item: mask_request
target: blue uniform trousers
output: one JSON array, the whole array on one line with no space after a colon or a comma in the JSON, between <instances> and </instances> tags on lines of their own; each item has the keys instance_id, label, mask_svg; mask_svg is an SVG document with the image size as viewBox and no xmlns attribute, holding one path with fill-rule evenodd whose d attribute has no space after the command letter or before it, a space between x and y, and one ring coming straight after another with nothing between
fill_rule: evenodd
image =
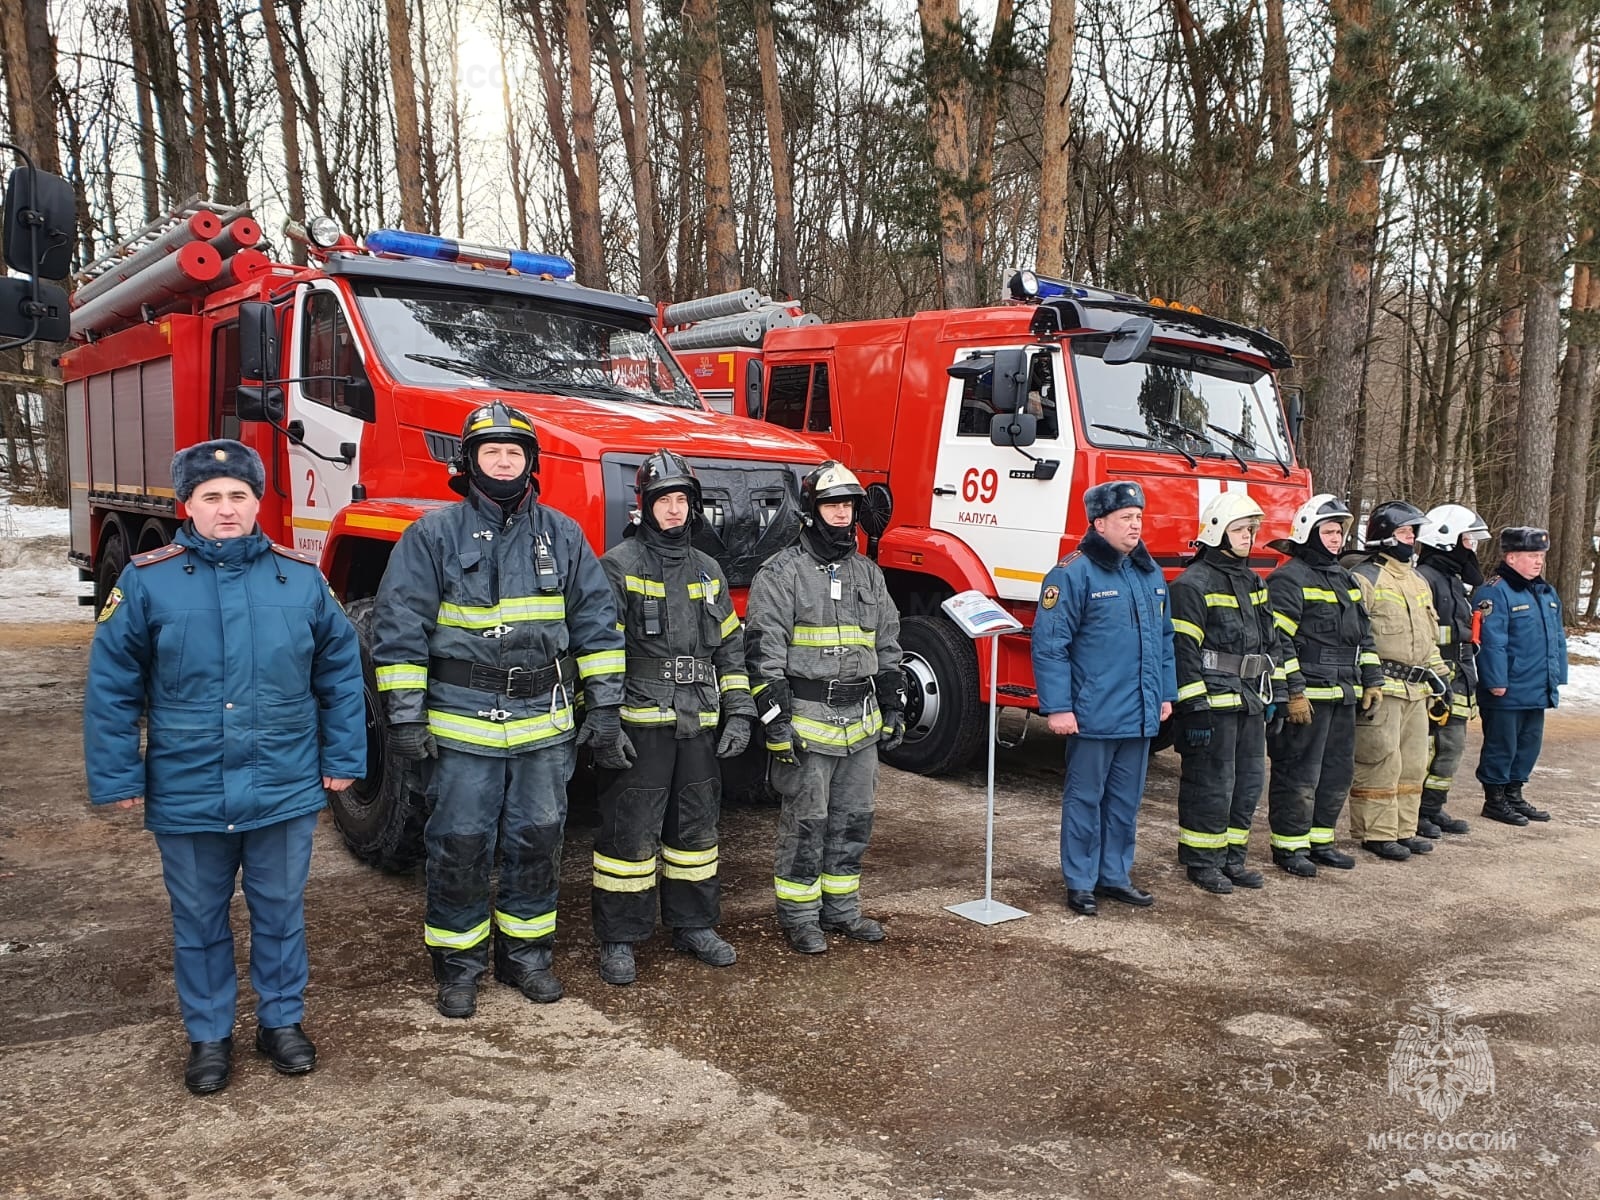
<instances>
[{"instance_id":1,"label":"blue uniform trousers","mask_svg":"<svg viewBox=\"0 0 1600 1200\"><path fill-rule=\"evenodd\" d=\"M425 828L427 864L426 944L432 949L465 950L484 942L491 930L490 885L498 845L500 856L499 892L492 916L502 935L549 945L555 930L560 861L567 804L566 787L575 766L575 744L570 741L506 757L471 754L440 745L432 776L433 810Z\"/></svg>"},{"instance_id":2,"label":"blue uniform trousers","mask_svg":"<svg viewBox=\"0 0 1600 1200\"><path fill-rule=\"evenodd\" d=\"M1479 782L1487 786L1504 786L1511 783L1527 783L1541 750L1545 716L1545 709L1507 709L1484 705L1480 707L1483 738L1476 774Z\"/></svg>"},{"instance_id":3,"label":"blue uniform trousers","mask_svg":"<svg viewBox=\"0 0 1600 1200\"><path fill-rule=\"evenodd\" d=\"M229 910L240 872L250 917L250 978L257 997L257 1020L262 1027L275 1028L301 1022L309 969L303 906L317 816L316 812L247 831L234 833L155 834L173 914L175 982L189 1041L216 1041L233 1035L238 987Z\"/></svg>"},{"instance_id":4,"label":"blue uniform trousers","mask_svg":"<svg viewBox=\"0 0 1600 1200\"><path fill-rule=\"evenodd\" d=\"M1068 890L1090 890L1099 885L1128 887L1135 846L1136 821L1146 780L1150 738L1094 738L1077 735L1067 738L1060 846L1061 869Z\"/></svg>"}]
</instances>

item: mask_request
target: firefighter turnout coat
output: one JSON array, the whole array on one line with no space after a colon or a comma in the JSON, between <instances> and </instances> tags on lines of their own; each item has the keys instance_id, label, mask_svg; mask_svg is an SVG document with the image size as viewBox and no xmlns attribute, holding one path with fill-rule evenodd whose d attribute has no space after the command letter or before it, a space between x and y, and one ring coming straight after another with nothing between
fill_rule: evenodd
<instances>
[{"instance_id":1,"label":"firefighter turnout coat","mask_svg":"<svg viewBox=\"0 0 1600 1200\"><path fill-rule=\"evenodd\" d=\"M1438 619L1437 640L1446 668L1445 677L1452 689L1451 716L1470 721L1477 716L1477 645L1474 637L1473 604L1459 566L1448 554L1423 548L1416 570L1429 585Z\"/></svg>"},{"instance_id":2,"label":"firefighter turnout coat","mask_svg":"<svg viewBox=\"0 0 1600 1200\"><path fill-rule=\"evenodd\" d=\"M1370 620L1374 647L1384 668L1384 694L1407 700L1426 700L1432 689L1427 679L1401 678L1400 668L1425 668L1447 681L1448 675L1438 647L1440 621L1427 580L1409 564L1380 553L1353 567Z\"/></svg>"},{"instance_id":3,"label":"firefighter turnout coat","mask_svg":"<svg viewBox=\"0 0 1600 1200\"><path fill-rule=\"evenodd\" d=\"M1305 697L1314 703L1357 704L1364 688L1384 685L1380 663L1358 581L1335 560L1319 566L1292 555L1267 580L1274 622L1288 640L1288 657L1303 679Z\"/></svg>"},{"instance_id":4,"label":"firefighter turnout coat","mask_svg":"<svg viewBox=\"0 0 1600 1200\"><path fill-rule=\"evenodd\" d=\"M425 721L440 746L479 755L506 757L571 740L576 736L574 706L579 682L589 708L621 704L625 657L612 590L578 525L565 514L538 503L533 493L507 517L496 503L473 489L466 500L424 515L404 532L391 557L377 596L373 655L377 679L391 724ZM461 683L473 667L483 668L484 688Z\"/></svg>"},{"instance_id":5,"label":"firefighter turnout coat","mask_svg":"<svg viewBox=\"0 0 1600 1200\"><path fill-rule=\"evenodd\" d=\"M1293 653L1274 621L1268 587L1245 563L1229 559L1219 550L1207 546L1170 585L1177 674L1179 712L1209 707L1213 710L1262 714L1267 703L1284 700L1289 690L1300 691L1303 684Z\"/></svg>"}]
</instances>

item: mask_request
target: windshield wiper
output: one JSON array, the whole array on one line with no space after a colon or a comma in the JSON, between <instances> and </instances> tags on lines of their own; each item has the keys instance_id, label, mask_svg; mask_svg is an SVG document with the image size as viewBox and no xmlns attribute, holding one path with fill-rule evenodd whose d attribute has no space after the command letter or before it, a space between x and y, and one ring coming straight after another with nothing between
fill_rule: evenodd
<instances>
[{"instance_id":1,"label":"windshield wiper","mask_svg":"<svg viewBox=\"0 0 1600 1200\"><path fill-rule=\"evenodd\" d=\"M1206 442L1209 447L1218 447L1217 441L1208 434L1200 430L1176 421L1169 421L1158 418L1150 418L1156 423L1168 428L1175 428L1192 437ZM1242 473L1248 474L1249 470L1248 464L1233 445L1229 444L1226 451L1240 464ZM1218 428L1208 424L1208 428Z\"/></svg>"},{"instance_id":2,"label":"windshield wiper","mask_svg":"<svg viewBox=\"0 0 1600 1200\"><path fill-rule=\"evenodd\" d=\"M1237 447L1242 446L1255 452L1259 448L1251 441L1239 433L1227 429L1214 424L1209 423L1207 427L1228 438L1234 450L1234 455L1243 465L1244 461L1237 451ZM1287 463L1270 447L1268 451L1281 470L1284 478L1290 478L1291 472Z\"/></svg>"},{"instance_id":3,"label":"windshield wiper","mask_svg":"<svg viewBox=\"0 0 1600 1200\"><path fill-rule=\"evenodd\" d=\"M1168 436L1150 433L1129 428L1097 423L1092 423L1090 427L1139 439L1153 446L1166 446L1174 450L1184 458L1191 469L1197 469L1198 463L1195 457L1180 444Z\"/></svg>"},{"instance_id":4,"label":"windshield wiper","mask_svg":"<svg viewBox=\"0 0 1600 1200\"><path fill-rule=\"evenodd\" d=\"M428 354L406 353L405 358L464 375L495 382L512 390L525 391L536 391L541 390L524 376L500 368L490 367L464 359Z\"/></svg>"}]
</instances>

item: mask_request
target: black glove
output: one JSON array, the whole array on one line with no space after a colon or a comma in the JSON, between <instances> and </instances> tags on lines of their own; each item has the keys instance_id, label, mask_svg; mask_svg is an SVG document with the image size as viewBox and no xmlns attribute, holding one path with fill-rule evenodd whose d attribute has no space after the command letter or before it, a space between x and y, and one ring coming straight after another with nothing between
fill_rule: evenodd
<instances>
[{"instance_id":1,"label":"black glove","mask_svg":"<svg viewBox=\"0 0 1600 1200\"><path fill-rule=\"evenodd\" d=\"M591 709L577 738L577 746L592 745L595 767L606 770L619 771L628 769L633 763L635 748L622 728L619 709L613 705Z\"/></svg>"},{"instance_id":2,"label":"black glove","mask_svg":"<svg viewBox=\"0 0 1600 1200\"><path fill-rule=\"evenodd\" d=\"M1209 708L1181 711L1177 716L1179 733L1178 742L1180 750L1186 749L1195 750L1207 747L1212 742L1213 724Z\"/></svg>"},{"instance_id":3,"label":"black glove","mask_svg":"<svg viewBox=\"0 0 1600 1200\"><path fill-rule=\"evenodd\" d=\"M400 758L412 760L437 759L436 742L426 722L404 722L391 725L387 735L387 745L391 753Z\"/></svg>"},{"instance_id":4,"label":"black glove","mask_svg":"<svg viewBox=\"0 0 1600 1200\"><path fill-rule=\"evenodd\" d=\"M766 726L765 740L767 749L776 762L790 766L798 765L798 759L795 753L796 738L791 725L785 720L776 720Z\"/></svg>"},{"instance_id":5,"label":"black glove","mask_svg":"<svg viewBox=\"0 0 1600 1200\"><path fill-rule=\"evenodd\" d=\"M877 746L879 753L891 752L902 744L906 730L905 717L903 711L896 709L882 710L883 727Z\"/></svg>"},{"instance_id":6,"label":"black glove","mask_svg":"<svg viewBox=\"0 0 1600 1200\"><path fill-rule=\"evenodd\" d=\"M898 710L903 714L905 703L905 674L899 667L878 672L873 678L874 689L887 724L890 710Z\"/></svg>"},{"instance_id":7,"label":"black glove","mask_svg":"<svg viewBox=\"0 0 1600 1200\"><path fill-rule=\"evenodd\" d=\"M726 720L715 753L718 758L735 758L744 752L749 744L755 724L754 718L745 714L732 714Z\"/></svg>"},{"instance_id":8,"label":"black glove","mask_svg":"<svg viewBox=\"0 0 1600 1200\"><path fill-rule=\"evenodd\" d=\"M780 678L756 684L752 691L758 720L768 725L780 722L787 723L791 716L791 693L786 678Z\"/></svg>"}]
</instances>

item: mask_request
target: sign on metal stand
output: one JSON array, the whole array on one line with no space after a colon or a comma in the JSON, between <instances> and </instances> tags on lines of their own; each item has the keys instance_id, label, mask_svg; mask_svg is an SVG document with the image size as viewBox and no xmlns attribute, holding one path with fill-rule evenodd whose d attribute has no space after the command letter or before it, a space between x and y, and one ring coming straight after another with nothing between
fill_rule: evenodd
<instances>
[{"instance_id":1,"label":"sign on metal stand","mask_svg":"<svg viewBox=\"0 0 1600 1200\"><path fill-rule=\"evenodd\" d=\"M972 640L988 639L990 646L990 678L991 688L987 775L987 810L984 896L980 899L945 906L951 913L984 925L993 925L1030 915L1026 911L995 901L992 896L998 691L998 644L1000 635L1022 629L1022 625L994 601L979 591L972 590L947 598L941 605L947 614Z\"/></svg>"}]
</instances>

